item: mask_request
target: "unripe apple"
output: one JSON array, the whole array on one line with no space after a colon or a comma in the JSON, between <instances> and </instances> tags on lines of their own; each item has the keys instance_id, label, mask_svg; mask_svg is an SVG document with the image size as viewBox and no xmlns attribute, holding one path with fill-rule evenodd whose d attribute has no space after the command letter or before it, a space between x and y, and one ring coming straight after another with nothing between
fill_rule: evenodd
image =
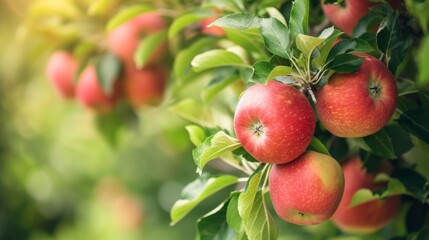
<instances>
[{"instance_id":1,"label":"unripe apple","mask_svg":"<svg viewBox=\"0 0 429 240\"><path fill-rule=\"evenodd\" d=\"M148 12L140 15L121 25L115 29L109 34L108 41L109 49L123 61L129 65L134 66L134 54L141 40L145 35L159 31L165 28L165 23L162 17L154 12ZM162 45L153 53L149 62L157 62L162 56L165 46Z\"/></svg>"},{"instance_id":2,"label":"unripe apple","mask_svg":"<svg viewBox=\"0 0 429 240\"><path fill-rule=\"evenodd\" d=\"M149 105L158 104L162 99L164 91L166 80L166 76L165 69L160 66L151 66L141 69L137 69L133 67L126 68L125 72L124 89L125 94L129 102L136 108L137 108L143 105Z\"/></svg>"},{"instance_id":3,"label":"unripe apple","mask_svg":"<svg viewBox=\"0 0 429 240\"><path fill-rule=\"evenodd\" d=\"M214 16L215 17L209 17L204 19L200 22L201 26L202 32L207 35L220 36L218 37L225 36L225 32L221 27L215 26L208 27L211 23L217 20L219 18Z\"/></svg>"},{"instance_id":4,"label":"unripe apple","mask_svg":"<svg viewBox=\"0 0 429 240\"><path fill-rule=\"evenodd\" d=\"M74 58L72 54L64 51L57 51L52 54L49 59L46 69L46 74L48 78L58 94L59 95L64 98L67 99L73 98L75 93L75 88L73 80L78 68L78 61Z\"/></svg>"},{"instance_id":5,"label":"unripe apple","mask_svg":"<svg viewBox=\"0 0 429 240\"><path fill-rule=\"evenodd\" d=\"M312 108L308 100L305 95L293 87L276 81L270 81L267 85L255 84L246 90L239 101L234 116L234 129L238 139L243 147L255 158L261 162L270 163L285 163L291 161L301 155L306 149L311 140L315 130L315 116Z\"/></svg>"},{"instance_id":6,"label":"unripe apple","mask_svg":"<svg viewBox=\"0 0 429 240\"><path fill-rule=\"evenodd\" d=\"M285 164L274 164L269 174L269 186L271 199L276 213L283 220L296 224L303 225L318 224L323 222L330 218L338 206L342 197L344 189L344 177L341 167L337 161L328 155L312 151L308 151L295 160Z\"/></svg>"},{"instance_id":7,"label":"unripe apple","mask_svg":"<svg viewBox=\"0 0 429 240\"><path fill-rule=\"evenodd\" d=\"M380 130L389 121L395 110L397 99L397 88L395 79L386 66L378 59L365 54L363 63L357 72L341 74L339 73L332 75L328 82L316 94L317 99L316 108L319 119L323 126L334 135L341 137L362 137L370 135Z\"/></svg>"},{"instance_id":8,"label":"unripe apple","mask_svg":"<svg viewBox=\"0 0 429 240\"><path fill-rule=\"evenodd\" d=\"M76 95L81 104L95 111L100 113L104 113L109 112L116 103L119 97L119 88L115 86L111 94L106 94L100 86L96 72L95 67L90 65L84 69L79 78L76 90Z\"/></svg>"},{"instance_id":9,"label":"unripe apple","mask_svg":"<svg viewBox=\"0 0 429 240\"><path fill-rule=\"evenodd\" d=\"M385 184L375 183L374 180L377 174L381 172L385 172L388 168L380 170L374 173L367 173L363 167L359 157L353 157L344 164L343 163L343 168L345 179L345 188L343 197L338 208L332 218L335 225L343 231L353 233L372 233L382 228L392 220L400 208L400 196L395 196L380 200L377 200L361 204L354 207L350 207L350 203L355 193L360 189L367 188L374 191L386 185ZM387 160L384 164L388 164Z\"/></svg>"}]
</instances>

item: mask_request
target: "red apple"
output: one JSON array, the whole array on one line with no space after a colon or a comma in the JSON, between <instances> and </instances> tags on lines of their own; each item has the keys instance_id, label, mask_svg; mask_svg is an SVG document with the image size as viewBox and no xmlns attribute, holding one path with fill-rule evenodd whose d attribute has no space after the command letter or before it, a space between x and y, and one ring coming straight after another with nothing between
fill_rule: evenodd
<instances>
[{"instance_id":1,"label":"red apple","mask_svg":"<svg viewBox=\"0 0 429 240\"><path fill-rule=\"evenodd\" d=\"M51 83L59 95L64 98L67 99L73 98L75 93L75 88L73 80L78 68L78 62L73 55L67 52L63 51L57 51L52 54L49 58L46 70L46 74Z\"/></svg>"},{"instance_id":2,"label":"red apple","mask_svg":"<svg viewBox=\"0 0 429 240\"><path fill-rule=\"evenodd\" d=\"M373 201L352 207L349 207L351 201L355 193L360 189L367 188L374 191L386 184L375 183L374 179L379 172L386 172L387 167L385 170L380 169L377 173L367 173L363 168L361 161L359 157L353 157L343 165L343 169L345 178L345 188L343 197L338 208L332 218L335 225L343 231L353 233L372 233L383 227L393 219L400 207L400 196L394 196L386 199ZM387 160L384 164L388 164Z\"/></svg>"},{"instance_id":3,"label":"red apple","mask_svg":"<svg viewBox=\"0 0 429 240\"><path fill-rule=\"evenodd\" d=\"M79 78L76 90L76 95L79 101L85 106L97 112L104 113L110 111L117 101L119 96L119 91L116 86L111 94L106 94L101 87L98 80L96 72L95 67L90 65L84 69Z\"/></svg>"},{"instance_id":4,"label":"red apple","mask_svg":"<svg viewBox=\"0 0 429 240\"><path fill-rule=\"evenodd\" d=\"M165 23L162 17L153 11L148 13L144 13L121 25L112 31L109 35L108 42L110 50L127 64L134 66L134 54L141 40L145 35L159 31L165 28ZM165 46L160 46L155 52L149 62L157 62L162 56L163 51Z\"/></svg>"},{"instance_id":5,"label":"red apple","mask_svg":"<svg viewBox=\"0 0 429 240\"><path fill-rule=\"evenodd\" d=\"M250 87L242 96L236 108L234 119L234 127L237 137L241 144L253 157L262 162L269 163L285 163L291 161L301 155L305 150L310 142L315 130L315 116L311 106L305 95L293 87L276 81L270 81L267 85L257 84Z\"/></svg>"},{"instance_id":6,"label":"red apple","mask_svg":"<svg viewBox=\"0 0 429 240\"><path fill-rule=\"evenodd\" d=\"M318 224L330 218L338 206L342 197L344 189L344 176L340 164L334 159L327 155L312 151L308 151L295 160L285 164L274 164L269 175L269 186L271 199L276 213L283 220L296 224L303 225Z\"/></svg>"},{"instance_id":7,"label":"red apple","mask_svg":"<svg viewBox=\"0 0 429 240\"><path fill-rule=\"evenodd\" d=\"M363 63L358 71L353 73L339 74L332 75L327 84L322 87L316 94L317 101L316 106L317 113L320 121L325 128L333 134L340 137L362 137L370 135L380 130L389 121L395 110L397 99L397 88L395 79L386 66L376 58L365 54Z\"/></svg>"},{"instance_id":8,"label":"red apple","mask_svg":"<svg viewBox=\"0 0 429 240\"><path fill-rule=\"evenodd\" d=\"M225 36L225 32L221 27L215 26L208 27L211 23L218 19L218 17L209 17L204 19L200 22L201 26L202 32L207 35L220 36L218 37Z\"/></svg>"},{"instance_id":9,"label":"red apple","mask_svg":"<svg viewBox=\"0 0 429 240\"><path fill-rule=\"evenodd\" d=\"M158 104L162 99L163 94L166 81L166 77L165 70L160 66L152 66L141 69L137 69L133 67L126 68L125 75L124 88L125 94L131 104L136 108L148 104Z\"/></svg>"}]
</instances>

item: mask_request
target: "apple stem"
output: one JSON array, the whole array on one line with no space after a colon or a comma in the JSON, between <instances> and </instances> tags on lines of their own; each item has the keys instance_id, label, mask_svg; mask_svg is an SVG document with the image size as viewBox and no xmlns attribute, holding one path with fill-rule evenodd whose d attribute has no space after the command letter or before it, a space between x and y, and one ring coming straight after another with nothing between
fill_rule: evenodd
<instances>
[{"instance_id":1,"label":"apple stem","mask_svg":"<svg viewBox=\"0 0 429 240\"><path fill-rule=\"evenodd\" d=\"M305 87L305 91L308 92L308 93L310 96L312 100L316 105L317 101L317 100L313 91L310 85L308 85Z\"/></svg>"}]
</instances>

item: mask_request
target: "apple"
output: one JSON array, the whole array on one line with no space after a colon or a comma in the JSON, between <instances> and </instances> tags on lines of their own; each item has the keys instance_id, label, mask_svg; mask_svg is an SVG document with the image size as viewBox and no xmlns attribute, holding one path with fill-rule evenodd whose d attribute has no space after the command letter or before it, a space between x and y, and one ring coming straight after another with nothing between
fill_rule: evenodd
<instances>
[{"instance_id":1,"label":"apple","mask_svg":"<svg viewBox=\"0 0 429 240\"><path fill-rule=\"evenodd\" d=\"M124 88L124 92L128 100L133 107L137 108L144 105L158 104L162 99L166 82L166 78L165 69L160 66L151 66L141 69L137 69L133 67L126 68L125 73Z\"/></svg>"},{"instance_id":2,"label":"apple","mask_svg":"<svg viewBox=\"0 0 429 240\"><path fill-rule=\"evenodd\" d=\"M255 158L260 162L269 163L285 163L293 160L302 154L306 149L310 142L315 130L315 116L309 101L304 94L293 87L276 81L270 81L267 85L255 84L246 90L239 101L234 116L234 129L238 139L243 147Z\"/></svg>"},{"instance_id":3,"label":"apple","mask_svg":"<svg viewBox=\"0 0 429 240\"><path fill-rule=\"evenodd\" d=\"M218 36L220 37L225 36L225 32L221 27L215 26L208 27L210 24L218 19L218 17L214 16L213 17L209 17L204 19L200 22L201 26L202 32L203 33L207 35Z\"/></svg>"},{"instance_id":4,"label":"apple","mask_svg":"<svg viewBox=\"0 0 429 240\"><path fill-rule=\"evenodd\" d=\"M364 61L360 68L357 72L344 74L338 73L332 75L327 84L317 91L316 96L317 100L316 109L321 124L329 131L333 134L339 137L362 137L370 135L380 130L389 121L395 110L397 99L397 88L395 79L386 66L376 58L368 55L363 55Z\"/></svg>"},{"instance_id":5,"label":"apple","mask_svg":"<svg viewBox=\"0 0 429 240\"><path fill-rule=\"evenodd\" d=\"M342 31L346 33L348 36L352 36L353 29L357 24L361 18L369 12L370 8L377 4L368 0L344 0L345 6L338 4L324 4L324 0L321 0L322 4L322 8L327 18L337 27ZM403 9L403 0L388 0L389 4L395 9Z\"/></svg>"},{"instance_id":6,"label":"apple","mask_svg":"<svg viewBox=\"0 0 429 240\"><path fill-rule=\"evenodd\" d=\"M374 173L367 173L364 168L359 157L355 156L350 159L343 165L343 169L345 178L345 188L343 197L338 208L332 218L334 224L343 231L353 233L372 233L382 228L392 220L400 208L400 196L393 196L386 199L372 201L353 207L349 207L351 201L355 193L360 189L367 188L373 190L385 186L385 184L375 183L374 180L377 174L381 172L388 172L389 167L382 168L378 171ZM389 164L386 160L383 164Z\"/></svg>"},{"instance_id":7,"label":"apple","mask_svg":"<svg viewBox=\"0 0 429 240\"><path fill-rule=\"evenodd\" d=\"M165 23L162 17L155 12L148 12L140 15L123 24L116 28L109 34L108 41L108 45L110 50L127 64L134 66L134 54L141 40L145 35L159 31L165 28ZM156 49L149 61L150 63L159 61L162 56L165 46L161 45L158 49Z\"/></svg>"},{"instance_id":8,"label":"apple","mask_svg":"<svg viewBox=\"0 0 429 240\"><path fill-rule=\"evenodd\" d=\"M104 92L99 83L95 68L93 65L89 65L84 69L79 78L76 89L76 96L83 106L87 107L100 113L105 113L110 111L116 103L119 98L119 88L115 86L111 94L108 94Z\"/></svg>"},{"instance_id":9,"label":"apple","mask_svg":"<svg viewBox=\"0 0 429 240\"><path fill-rule=\"evenodd\" d=\"M58 94L59 95L64 98L67 99L73 98L75 94L75 88L73 80L78 68L78 62L71 53L64 51L55 51L50 57L47 64L46 70L46 74L49 80Z\"/></svg>"},{"instance_id":10,"label":"apple","mask_svg":"<svg viewBox=\"0 0 429 240\"><path fill-rule=\"evenodd\" d=\"M284 164L274 164L269 174L269 184L270 194L274 209L278 216L285 221L300 225L309 225L318 224L323 222L330 218L337 208L343 195L344 187L344 176L340 164L334 159L331 156L312 151L307 151L294 161Z\"/></svg>"}]
</instances>

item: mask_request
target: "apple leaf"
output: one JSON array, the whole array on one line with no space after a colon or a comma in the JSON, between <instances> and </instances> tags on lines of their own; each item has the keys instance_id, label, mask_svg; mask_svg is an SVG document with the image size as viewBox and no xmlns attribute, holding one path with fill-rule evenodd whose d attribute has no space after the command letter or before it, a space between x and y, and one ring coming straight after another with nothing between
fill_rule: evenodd
<instances>
[{"instance_id":1,"label":"apple leaf","mask_svg":"<svg viewBox=\"0 0 429 240\"><path fill-rule=\"evenodd\" d=\"M204 174L187 185L182 191L181 195L181 199L177 200L174 204L171 210L170 215L171 221L171 225L175 224L188 214L191 210L201 202L210 196L222 189L237 182L237 177L228 175L224 175L216 177L211 176L207 174Z\"/></svg>"},{"instance_id":2,"label":"apple leaf","mask_svg":"<svg viewBox=\"0 0 429 240\"><path fill-rule=\"evenodd\" d=\"M239 233L244 231L243 219L241 217L238 210L238 199L240 195L240 192L233 192L231 195L227 210L226 220L228 224L235 232Z\"/></svg>"},{"instance_id":3,"label":"apple leaf","mask_svg":"<svg viewBox=\"0 0 429 240\"><path fill-rule=\"evenodd\" d=\"M296 38L298 34L307 34L308 30L309 8L309 4L310 6L309 0L295 0L292 5L290 16L289 25L291 38L294 39Z\"/></svg>"},{"instance_id":4,"label":"apple leaf","mask_svg":"<svg viewBox=\"0 0 429 240\"><path fill-rule=\"evenodd\" d=\"M219 131L219 132L207 138L202 144L192 151L192 153L195 163L201 171L209 161L219 157L226 152L231 152L241 146L238 140L228 135L224 131Z\"/></svg>"},{"instance_id":5,"label":"apple leaf","mask_svg":"<svg viewBox=\"0 0 429 240\"><path fill-rule=\"evenodd\" d=\"M398 109L397 110L400 114L400 116L398 120L397 120L400 125L405 129L419 138L427 143L429 143L429 109L425 108L417 108L419 109L406 111L404 112Z\"/></svg>"},{"instance_id":6,"label":"apple leaf","mask_svg":"<svg viewBox=\"0 0 429 240\"><path fill-rule=\"evenodd\" d=\"M364 60L360 57L351 54L345 53L346 54L341 54L336 56L326 65L326 69L329 69L339 73L345 73L354 72L358 70L362 64Z\"/></svg>"},{"instance_id":7,"label":"apple leaf","mask_svg":"<svg viewBox=\"0 0 429 240\"><path fill-rule=\"evenodd\" d=\"M333 27L329 27L331 28L328 28L323 31L322 32L319 37L320 38L324 39L323 43L321 45L319 52L319 56L314 59L314 62L320 67L322 67L326 62L330 51L331 51L334 41L343 33Z\"/></svg>"},{"instance_id":8,"label":"apple leaf","mask_svg":"<svg viewBox=\"0 0 429 240\"><path fill-rule=\"evenodd\" d=\"M270 52L281 57L289 59L290 45L290 40L289 31L287 27L278 20L274 18L265 18L261 23L261 34L264 40L265 45Z\"/></svg>"},{"instance_id":9,"label":"apple leaf","mask_svg":"<svg viewBox=\"0 0 429 240\"><path fill-rule=\"evenodd\" d=\"M217 94L230 85L240 80L240 76L235 75L224 78L220 78L215 79L209 83L209 84L201 93L201 97L204 103L209 103Z\"/></svg>"},{"instance_id":10,"label":"apple leaf","mask_svg":"<svg viewBox=\"0 0 429 240\"><path fill-rule=\"evenodd\" d=\"M210 127L215 127L216 125L213 119L213 115L212 111L208 108L203 106L196 101L196 100L188 98L189 99L184 99L170 107L170 110L174 113L187 120L200 125Z\"/></svg>"},{"instance_id":11,"label":"apple leaf","mask_svg":"<svg viewBox=\"0 0 429 240\"><path fill-rule=\"evenodd\" d=\"M424 85L429 83L429 68L426 66L429 66L429 35L422 40L422 43L418 54L419 62L418 60L419 72L419 76L418 81L420 85Z\"/></svg>"},{"instance_id":12,"label":"apple leaf","mask_svg":"<svg viewBox=\"0 0 429 240\"><path fill-rule=\"evenodd\" d=\"M106 94L111 94L113 90L115 81L116 81L121 73L122 68L122 64L121 62L114 54L106 53L100 57L98 63L97 61L96 68L97 78L103 90Z\"/></svg>"},{"instance_id":13,"label":"apple leaf","mask_svg":"<svg viewBox=\"0 0 429 240\"><path fill-rule=\"evenodd\" d=\"M227 209L229 204L229 200L225 203L223 203L218 207L197 221L198 237L199 240L228 239L234 239L236 234L228 225L226 221Z\"/></svg>"},{"instance_id":14,"label":"apple leaf","mask_svg":"<svg viewBox=\"0 0 429 240\"><path fill-rule=\"evenodd\" d=\"M298 34L295 40L298 48L304 55L307 58L305 59L310 59L311 57L311 55L314 49L323 42L324 42L324 39L306 35L302 34Z\"/></svg>"},{"instance_id":15,"label":"apple leaf","mask_svg":"<svg viewBox=\"0 0 429 240\"><path fill-rule=\"evenodd\" d=\"M237 13L226 15L218 19L209 25L210 26L216 26L224 28L230 28L244 30L255 28L260 28L262 19L252 14L248 13L240 12L242 13Z\"/></svg>"},{"instance_id":16,"label":"apple leaf","mask_svg":"<svg viewBox=\"0 0 429 240\"><path fill-rule=\"evenodd\" d=\"M148 12L153 10L155 9L151 6L145 5L134 5L125 8L119 11L116 15L111 18L107 24L107 31L111 31L120 25L137 16L143 13Z\"/></svg>"},{"instance_id":17,"label":"apple leaf","mask_svg":"<svg viewBox=\"0 0 429 240\"><path fill-rule=\"evenodd\" d=\"M220 49L214 49L216 50L211 50L195 56L191 63L192 67L195 72L200 72L209 69L213 68L230 66L250 68L244 61L241 57L234 53L226 50Z\"/></svg>"},{"instance_id":18,"label":"apple leaf","mask_svg":"<svg viewBox=\"0 0 429 240\"><path fill-rule=\"evenodd\" d=\"M249 239L277 240L278 231L277 226L268 209L265 203L263 190L260 190L260 185L263 183L265 174L262 169L266 165L261 165L254 173L250 178L248 182L244 191L240 195L238 199L238 210L240 215L243 220L244 228L247 235Z\"/></svg>"},{"instance_id":19,"label":"apple leaf","mask_svg":"<svg viewBox=\"0 0 429 240\"><path fill-rule=\"evenodd\" d=\"M242 47L248 51L255 52L262 54L265 54L264 48L264 42L262 37L260 34L259 29L252 28L244 30L230 28L226 28L224 29L228 39L232 41L236 44Z\"/></svg>"},{"instance_id":20,"label":"apple leaf","mask_svg":"<svg viewBox=\"0 0 429 240\"><path fill-rule=\"evenodd\" d=\"M390 159L392 159L396 157L391 139L387 133L384 129L381 129L381 130L373 134L363 138L364 141L369 148L371 152L375 154L376 155Z\"/></svg>"},{"instance_id":21,"label":"apple leaf","mask_svg":"<svg viewBox=\"0 0 429 240\"><path fill-rule=\"evenodd\" d=\"M282 76L286 76L292 73L292 68L287 66L275 66L268 61L259 61L254 64L253 67L255 70L250 80L251 81L257 83L265 84L269 81L274 79L277 77Z\"/></svg>"},{"instance_id":22,"label":"apple leaf","mask_svg":"<svg viewBox=\"0 0 429 240\"><path fill-rule=\"evenodd\" d=\"M196 125L189 125L184 128L188 131L189 137L192 143L197 147L201 145L207 137L205 133L204 129Z\"/></svg>"},{"instance_id":23,"label":"apple leaf","mask_svg":"<svg viewBox=\"0 0 429 240\"><path fill-rule=\"evenodd\" d=\"M161 45L165 44L165 42L167 38L167 32L165 31L160 31L155 33L145 36L144 40L141 41L138 46L137 49L134 54L134 60L138 68L142 68L147 63L150 58L156 51Z\"/></svg>"},{"instance_id":24,"label":"apple leaf","mask_svg":"<svg viewBox=\"0 0 429 240\"><path fill-rule=\"evenodd\" d=\"M211 12L198 10L199 11L195 11L185 14L184 14L174 19L174 20L171 24L168 30L168 38L171 39L175 36L186 27L194 23L196 23L202 20L203 19L213 15L213 14L209 13Z\"/></svg>"},{"instance_id":25,"label":"apple leaf","mask_svg":"<svg viewBox=\"0 0 429 240\"><path fill-rule=\"evenodd\" d=\"M314 137L313 137L307 149L316 151L317 152L331 156L329 155L331 155L329 151L326 147L318 138Z\"/></svg>"},{"instance_id":26,"label":"apple leaf","mask_svg":"<svg viewBox=\"0 0 429 240\"><path fill-rule=\"evenodd\" d=\"M391 124L393 125L388 125L384 127L384 128L388 134L391 139L395 154L395 155L399 156L407 152L411 149L413 148L414 144L413 144L409 133L402 127L398 124Z\"/></svg>"},{"instance_id":27,"label":"apple leaf","mask_svg":"<svg viewBox=\"0 0 429 240\"><path fill-rule=\"evenodd\" d=\"M277 8L273 7L267 7L266 10L268 14L270 17L278 19L282 24L287 25L287 24L286 20L282 14Z\"/></svg>"},{"instance_id":28,"label":"apple leaf","mask_svg":"<svg viewBox=\"0 0 429 240\"><path fill-rule=\"evenodd\" d=\"M405 188L407 193L423 203L429 203L429 193L428 189L429 183L427 179L419 173L412 169L408 168L398 167L393 170L391 177L400 181Z\"/></svg>"}]
</instances>

